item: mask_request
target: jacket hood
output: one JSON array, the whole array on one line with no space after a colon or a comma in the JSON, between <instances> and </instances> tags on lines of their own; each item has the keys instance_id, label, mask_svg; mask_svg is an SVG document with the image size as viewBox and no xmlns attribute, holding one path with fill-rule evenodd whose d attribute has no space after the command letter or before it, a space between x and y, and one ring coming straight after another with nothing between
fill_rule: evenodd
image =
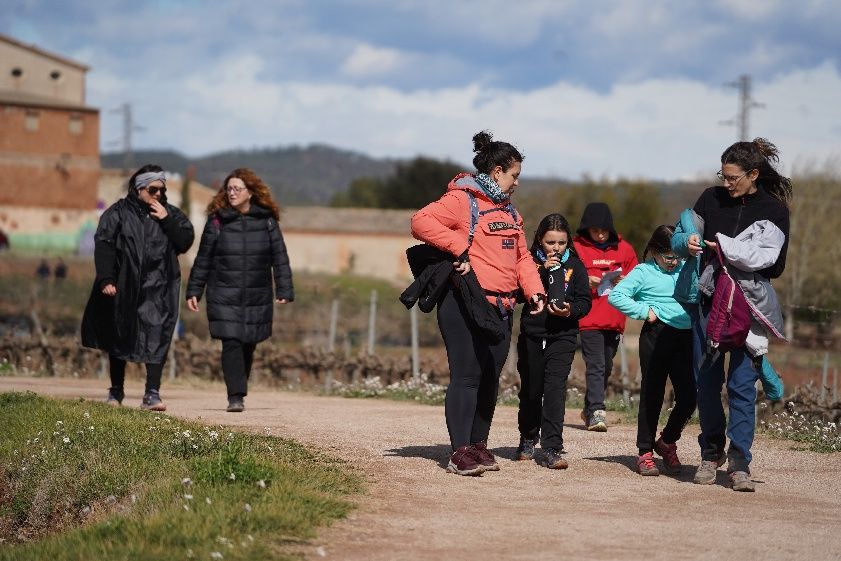
<instances>
[{"instance_id":1,"label":"jacket hood","mask_svg":"<svg viewBox=\"0 0 841 561\"><path fill-rule=\"evenodd\" d=\"M455 176L448 185L447 191L458 190L468 190L470 191L479 198L492 202L491 200L478 184L475 179L474 174L463 172Z\"/></svg>"},{"instance_id":2,"label":"jacket hood","mask_svg":"<svg viewBox=\"0 0 841 561\"><path fill-rule=\"evenodd\" d=\"M607 243L611 245L617 244L620 238L615 229L613 222L612 214L609 207L606 203L598 202L587 204L584 210L579 227L576 232L580 236L584 239L591 242L588 231L589 228L601 228L609 230L610 234Z\"/></svg>"}]
</instances>

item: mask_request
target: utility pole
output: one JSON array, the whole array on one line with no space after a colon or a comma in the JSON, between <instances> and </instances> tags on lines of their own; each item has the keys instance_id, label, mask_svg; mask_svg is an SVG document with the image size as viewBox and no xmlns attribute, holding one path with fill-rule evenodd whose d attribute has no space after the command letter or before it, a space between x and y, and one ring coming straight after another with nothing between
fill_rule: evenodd
<instances>
[{"instance_id":1,"label":"utility pole","mask_svg":"<svg viewBox=\"0 0 841 561\"><path fill-rule=\"evenodd\" d=\"M736 125L738 129L738 136L737 140L744 141L750 140L750 113L751 109L765 107L765 105L754 100L751 93L752 85L751 75L743 74L736 81L725 84L727 86L739 89L739 105L738 114L736 118L724 121L720 124L731 126Z\"/></svg>"},{"instance_id":2,"label":"utility pole","mask_svg":"<svg viewBox=\"0 0 841 561\"><path fill-rule=\"evenodd\" d=\"M130 103L123 103L120 107L111 111L111 113L117 113L122 114L123 127L122 134L122 139L121 143L124 156L123 164L124 172L128 173L134 166L134 159L132 137L133 133L145 130L145 128L136 124L133 119L132 106Z\"/></svg>"}]
</instances>

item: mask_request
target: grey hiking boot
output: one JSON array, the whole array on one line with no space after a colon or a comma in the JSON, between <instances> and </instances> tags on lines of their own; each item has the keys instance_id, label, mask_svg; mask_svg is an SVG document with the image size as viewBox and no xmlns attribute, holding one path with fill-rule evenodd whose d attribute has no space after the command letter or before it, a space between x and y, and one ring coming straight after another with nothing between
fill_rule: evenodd
<instances>
[{"instance_id":1,"label":"grey hiking boot","mask_svg":"<svg viewBox=\"0 0 841 561\"><path fill-rule=\"evenodd\" d=\"M656 466L653 454L653 452L649 451L638 456L637 467L640 474L644 476L659 476L660 472Z\"/></svg>"},{"instance_id":2,"label":"grey hiking boot","mask_svg":"<svg viewBox=\"0 0 841 561\"><path fill-rule=\"evenodd\" d=\"M165 411L167 406L163 403L157 390L149 390L144 396L140 408L144 410L157 411Z\"/></svg>"},{"instance_id":3,"label":"grey hiking boot","mask_svg":"<svg viewBox=\"0 0 841 561\"><path fill-rule=\"evenodd\" d=\"M591 414L586 427L588 431L599 432L607 432L606 414L604 410L596 410Z\"/></svg>"},{"instance_id":4,"label":"grey hiking boot","mask_svg":"<svg viewBox=\"0 0 841 561\"><path fill-rule=\"evenodd\" d=\"M550 448L545 450L544 451L543 456L540 463L545 467L552 469L568 469L568 461L562 457L563 449L556 449Z\"/></svg>"},{"instance_id":5,"label":"grey hiking boot","mask_svg":"<svg viewBox=\"0 0 841 561\"><path fill-rule=\"evenodd\" d=\"M718 461L709 460L702 460L696 471L693 481L697 484L709 485L715 483L716 480L717 470L724 462L724 454Z\"/></svg>"},{"instance_id":6,"label":"grey hiking boot","mask_svg":"<svg viewBox=\"0 0 841 561\"><path fill-rule=\"evenodd\" d=\"M515 459L518 461L525 461L534 459L535 453L536 439L534 440L528 439L521 436L519 445L518 446Z\"/></svg>"},{"instance_id":7,"label":"grey hiking boot","mask_svg":"<svg viewBox=\"0 0 841 561\"><path fill-rule=\"evenodd\" d=\"M750 474L744 471L735 471L730 473L729 472L730 486L734 491L747 492L755 492L755 483L750 479Z\"/></svg>"},{"instance_id":8,"label":"grey hiking boot","mask_svg":"<svg viewBox=\"0 0 841 561\"><path fill-rule=\"evenodd\" d=\"M238 396L234 396L228 398L228 405L226 411L229 412L240 412L244 411L244 401L243 397Z\"/></svg>"}]
</instances>

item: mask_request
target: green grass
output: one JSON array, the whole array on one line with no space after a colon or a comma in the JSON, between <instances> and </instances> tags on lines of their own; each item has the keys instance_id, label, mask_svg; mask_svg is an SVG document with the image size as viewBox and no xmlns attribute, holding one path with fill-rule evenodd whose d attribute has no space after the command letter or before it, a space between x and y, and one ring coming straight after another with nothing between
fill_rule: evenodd
<instances>
[{"instance_id":1,"label":"green grass","mask_svg":"<svg viewBox=\"0 0 841 561\"><path fill-rule=\"evenodd\" d=\"M361 477L343 463L286 439L228 431L224 426L208 427L158 414L82 401L64 401L42 398L30 393L0 394L0 426L4 427L0 448L0 539L0 560L152 559L278 559L297 558L290 546L313 538L317 527L343 517L352 509L351 496L362 491Z\"/></svg>"}]
</instances>

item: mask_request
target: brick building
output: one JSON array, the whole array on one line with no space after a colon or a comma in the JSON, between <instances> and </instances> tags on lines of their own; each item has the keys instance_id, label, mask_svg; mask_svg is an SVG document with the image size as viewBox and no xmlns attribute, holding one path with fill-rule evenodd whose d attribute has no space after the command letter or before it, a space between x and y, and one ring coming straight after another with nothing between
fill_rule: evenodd
<instances>
[{"instance_id":1,"label":"brick building","mask_svg":"<svg viewBox=\"0 0 841 561\"><path fill-rule=\"evenodd\" d=\"M87 213L95 209L100 171L99 154L99 111L85 104L85 80L88 67L79 63L0 34L0 168L0 226L12 239L43 234L50 229L60 232L78 227L78 222L87 219Z\"/></svg>"}]
</instances>

